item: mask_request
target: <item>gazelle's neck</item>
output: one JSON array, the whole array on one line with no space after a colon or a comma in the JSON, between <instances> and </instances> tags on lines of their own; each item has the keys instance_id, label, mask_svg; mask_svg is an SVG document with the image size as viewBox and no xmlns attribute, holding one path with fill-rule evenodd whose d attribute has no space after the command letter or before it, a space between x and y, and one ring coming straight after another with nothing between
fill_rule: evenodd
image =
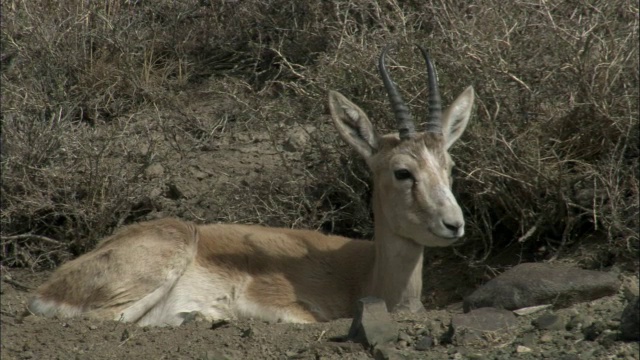
<instances>
[{"instance_id":1,"label":"gazelle's neck","mask_svg":"<svg viewBox=\"0 0 640 360\"><path fill-rule=\"evenodd\" d=\"M423 255L424 247L411 240L397 236L390 229L384 217L374 201L374 217L375 225L374 230L375 258L371 275L369 289L371 295L384 299L389 311L407 310L414 312L422 310L423 306L421 302Z\"/></svg>"}]
</instances>

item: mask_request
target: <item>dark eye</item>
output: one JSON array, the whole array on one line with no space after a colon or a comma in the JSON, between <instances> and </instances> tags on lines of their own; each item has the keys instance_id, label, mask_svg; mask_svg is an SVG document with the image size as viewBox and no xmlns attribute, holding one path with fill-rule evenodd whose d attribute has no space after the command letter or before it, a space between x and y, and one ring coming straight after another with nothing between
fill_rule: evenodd
<instances>
[{"instance_id":1,"label":"dark eye","mask_svg":"<svg viewBox=\"0 0 640 360\"><path fill-rule=\"evenodd\" d=\"M405 169L402 169L394 171L394 175L397 180L404 180L411 179L414 177L413 176L409 170Z\"/></svg>"}]
</instances>

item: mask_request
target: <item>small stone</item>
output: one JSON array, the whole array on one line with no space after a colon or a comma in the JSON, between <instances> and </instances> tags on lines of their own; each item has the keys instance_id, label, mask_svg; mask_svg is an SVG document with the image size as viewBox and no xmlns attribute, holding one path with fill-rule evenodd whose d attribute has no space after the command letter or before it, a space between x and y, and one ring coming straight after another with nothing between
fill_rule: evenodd
<instances>
[{"instance_id":1,"label":"small stone","mask_svg":"<svg viewBox=\"0 0 640 360\"><path fill-rule=\"evenodd\" d=\"M536 341L536 335L532 332L528 332L530 333L525 333L522 337L522 345L527 347L531 347L535 345Z\"/></svg>"},{"instance_id":2,"label":"small stone","mask_svg":"<svg viewBox=\"0 0 640 360\"><path fill-rule=\"evenodd\" d=\"M516 348L516 352L519 353L528 353L532 352L532 349L528 347L522 345L518 345Z\"/></svg>"},{"instance_id":3,"label":"small stone","mask_svg":"<svg viewBox=\"0 0 640 360\"><path fill-rule=\"evenodd\" d=\"M248 327L248 328L242 330L241 337L245 338L248 337L252 337L254 335L254 331L252 327Z\"/></svg>"},{"instance_id":4,"label":"small stone","mask_svg":"<svg viewBox=\"0 0 640 360\"><path fill-rule=\"evenodd\" d=\"M620 321L620 327L621 337L623 340L636 341L640 340L640 302L639 297L637 297L629 303L625 308L622 313Z\"/></svg>"},{"instance_id":5,"label":"small stone","mask_svg":"<svg viewBox=\"0 0 640 360\"><path fill-rule=\"evenodd\" d=\"M191 168L191 172L196 179L201 180L202 180L208 177L208 174L195 168Z\"/></svg>"},{"instance_id":6,"label":"small stone","mask_svg":"<svg viewBox=\"0 0 640 360\"><path fill-rule=\"evenodd\" d=\"M149 197L150 199L154 199L162 195L163 194L163 190L159 187L155 187L151 189L149 193Z\"/></svg>"},{"instance_id":7,"label":"small stone","mask_svg":"<svg viewBox=\"0 0 640 360\"><path fill-rule=\"evenodd\" d=\"M91 330L95 330L99 328L95 325L89 325L89 329Z\"/></svg>"},{"instance_id":8,"label":"small stone","mask_svg":"<svg viewBox=\"0 0 640 360\"><path fill-rule=\"evenodd\" d=\"M404 341L408 344L410 344L412 343L412 339L409 335L404 332L399 332L398 336L398 340L400 341Z\"/></svg>"},{"instance_id":9,"label":"small stone","mask_svg":"<svg viewBox=\"0 0 640 360\"><path fill-rule=\"evenodd\" d=\"M284 150L290 152L294 152L303 150L307 145L310 138L309 134L306 129L300 128L296 128L289 132L287 139L283 147Z\"/></svg>"},{"instance_id":10,"label":"small stone","mask_svg":"<svg viewBox=\"0 0 640 360\"><path fill-rule=\"evenodd\" d=\"M573 316L567 324L566 329L570 331L575 330L581 330L586 327L587 327L593 323L593 318L589 317L591 316L578 314Z\"/></svg>"},{"instance_id":11,"label":"small stone","mask_svg":"<svg viewBox=\"0 0 640 360\"><path fill-rule=\"evenodd\" d=\"M375 360L399 360L403 359L403 358L400 353L391 348L387 346L376 346L375 349L373 353L374 357Z\"/></svg>"},{"instance_id":12,"label":"small stone","mask_svg":"<svg viewBox=\"0 0 640 360\"><path fill-rule=\"evenodd\" d=\"M348 337L356 342L362 343L371 346L375 346L379 344L384 344L398 339L398 333L397 324L391 318L387 310L385 302L381 299L373 297L365 297L357 301L357 311L352 322Z\"/></svg>"},{"instance_id":13,"label":"small stone","mask_svg":"<svg viewBox=\"0 0 640 360\"><path fill-rule=\"evenodd\" d=\"M543 343L549 343L553 341L555 339L550 334L546 333L540 337L540 342Z\"/></svg>"},{"instance_id":14,"label":"small stone","mask_svg":"<svg viewBox=\"0 0 640 360\"><path fill-rule=\"evenodd\" d=\"M465 346L486 345L490 338L495 343L499 342L508 342L513 336L513 330L517 325L516 316L510 311L502 309L488 308L479 308L465 314L458 314L454 315L451 321L451 327L453 335L452 339L454 344L460 346Z\"/></svg>"},{"instance_id":15,"label":"small stone","mask_svg":"<svg viewBox=\"0 0 640 360\"><path fill-rule=\"evenodd\" d=\"M634 277L624 278L622 287L623 291L623 294L626 300L630 302L634 299L640 295L640 293L638 283L636 278Z\"/></svg>"},{"instance_id":16,"label":"small stone","mask_svg":"<svg viewBox=\"0 0 640 360\"><path fill-rule=\"evenodd\" d=\"M419 351L424 351L428 350L432 348L434 344L433 338L429 336L423 336L417 341L415 345L415 349Z\"/></svg>"},{"instance_id":17,"label":"small stone","mask_svg":"<svg viewBox=\"0 0 640 360\"><path fill-rule=\"evenodd\" d=\"M565 329L566 323L563 317L559 315L551 313L552 314L544 314L537 318L533 321L533 325L542 330L561 330Z\"/></svg>"},{"instance_id":18,"label":"small stone","mask_svg":"<svg viewBox=\"0 0 640 360\"><path fill-rule=\"evenodd\" d=\"M162 165L157 163L151 165L145 169L145 174L147 178L156 178L161 177L164 173L164 169Z\"/></svg>"},{"instance_id":19,"label":"small stone","mask_svg":"<svg viewBox=\"0 0 640 360\"><path fill-rule=\"evenodd\" d=\"M592 341L596 340L598 336L600 336L605 329L605 324L601 321L596 321L589 326L583 329L583 331L584 339L588 341Z\"/></svg>"}]
</instances>

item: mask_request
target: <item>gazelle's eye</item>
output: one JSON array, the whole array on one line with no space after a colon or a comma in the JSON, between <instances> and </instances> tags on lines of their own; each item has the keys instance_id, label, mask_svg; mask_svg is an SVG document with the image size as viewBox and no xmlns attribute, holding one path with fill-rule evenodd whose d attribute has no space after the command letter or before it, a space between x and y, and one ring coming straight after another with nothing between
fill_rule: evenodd
<instances>
[{"instance_id":1,"label":"gazelle's eye","mask_svg":"<svg viewBox=\"0 0 640 360\"><path fill-rule=\"evenodd\" d=\"M401 180L413 179L413 175L412 174L409 170L405 169L394 170L394 175L397 180Z\"/></svg>"}]
</instances>

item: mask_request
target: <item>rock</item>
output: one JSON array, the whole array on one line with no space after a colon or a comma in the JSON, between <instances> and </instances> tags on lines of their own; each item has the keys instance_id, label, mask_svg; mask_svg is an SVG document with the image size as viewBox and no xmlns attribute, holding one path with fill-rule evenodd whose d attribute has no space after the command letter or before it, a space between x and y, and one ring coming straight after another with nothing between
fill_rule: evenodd
<instances>
[{"instance_id":1,"label":"rock","mask_svg":"<svg viewBox=\"0 0 640 360\"><path fill-rule=\"evenodd\" d=\"M633 277L628 277L623 280L623 284L622 286L623 290L623 294L626 300L630 302L636 298L640 295L640 293L638 285L637 278Z\"/></svg>"},{"instance_id":2,"label":"rock","mask_svg":"<svg viewBox=\"0 0 640 360\"><path fill-rule=\"evenodd\" d=\"M162 165L157 163L149 166L145 169L145 174L147 178L156 178L161 177L164 173L164 169Z\"/></svg>"},{"instance_id":3,"label":"rock","mask_svg":"<svg viewBox=\"0 0 640 360\"><path fill-rule=\"evenodd\" d=\"M200 170L195 168L191 168L190 170L192 174L196 179L201 180L202 180L208 177L209 175L206 173Z\"/></svg>"},{"instance_id":4,"label":"rock","mask_svg":"<svg viewBox=\"0 0 640 360\"><path fill-rule=\"evenodd\" d=\"M284 150L290 152L294 152L303 150L307 145L310 139L309 133L313 131L313 128L308 128L297 127L290 131L284 144L283 147Z\"/></svg>"},{"instance_id":5,"label":"rock","mask_svg":"<svg viewBox=\"0 0 640 360\"><path fill-rule=\"evenodd\" d=\"M555 314L551 313L542 315L537 318L532 322L535 327L542 330L564 330L566 326L566 320L562 316Z\"/></svg>"},{"instance_id":6,"label":"rock","mask_svg":"<svg viewBox=\"0 0 640 360\"><path fill-rule=\"evenodd\" d=\"M253 328L254 327L248 326L250 327L241 330L241 337L244 338L249 338L255 336L255 332Z\"/></svg>"},{"instance_id":7,"label":"rock","mask_svg":"<svg viewBox=\"0 0 640 360\"><path fill-rule=\"evenodd\" d=\"M533 332L527 332L522 335L521 341L521 345L531 348L531 347L535 346L536 342L537 335Z\"/></svg>"},{"instance_id":8,"label":"rock","mask_svg":"<svg viewBox=\"0 0 640 360\"><path fill-rule=\"evenodd\" d=\"M357 310L349 331L348 338L352 340L372 347L394 341L398 338L398 331L397 324L391 318L387 310L385 302L381 299L373 297L365 297L357 301Z\"/></svg>"},{"instance_id":9,"label":"rock","mask_svg":"<svg viewBox=\"0 0 640 360\"><path fill-rule=\"evenodd\" d=\"M592 300L616 293L621 283L615 274L581 269L558 264L534 263L524 263L514 267L488 282L479 288L464 300L464 312L483 307L493 307L511 310L551 303L557 306L566 306L578 302Z\"/></svg>"},{"instance_id":10,"label":"rock","mask_svg":"<svg viewBox=\"0 0 640 360\"><path fill-rule=\"evenodd\" d=\"M543 343L549 343L553 341L554 339L552 335L548 333L544 334L540 337L540 342Z\"/></svg>"},{"instance_id":11,"label":"rock","mask_svg":"<svg viewBox=\"0 0 640 360\"><path fill-rule=\"evenodd\" d=\"M566 326L566 329L570 331L573 330L580 330L591 325L593 322L593 318L587 315L577 314L576 313L569 321Z\"/></svg>"},{"instance_id":12,"label":"rock","mask_svg":"<svg viewBox=\"0 0 640 360\"><path fill-rule=\"evenodd\" d=\"M451 321L452 341L455 345L462 346L488 345L488 339L491 339L492 344L507 342L511 340L513 336L512 331L517 325L516 317L512 312L503 309L489 308L479 308L468 313L455 315Z\"/></svg>"},{"instance_id":13,"label":"rock","mask_svg":"<svg viewBox=\"0 0 640 360\"><path fill-rule=\"evenodd\" d=\"M401 360L406 358L402 355L402 354L395 350L387 346L377 346L374 351L373 354L375 360Z\"/></svg>"},{"instance_id":14,"label":"rock","mask_svg":"<svg viewBox=\"0 0 640 360\"><path fill-rule=\"evenodd\" d=\"M400 332L398 335L398 340L400 341L404 341L408 344L410 344L412 343L412 339L409 335L404 332Z\"/></svg>"},{"instance_id":15,"label":"rock","mask_svg":"<svg viewBox=\"0 0 640 360\"><path fill-rule=\"evenodd\" d=\"M516 352L519 353L528 353L532 352L532 349L528 347L522 345L518 345L516 348Z\"/></svg>"},{"instance_id":16,"label":"rock","mask_svg":"<svg viewBox=\"0 0 640 360\"><path fill-rule=\"evenodd\" d=\"M417 341L415 345L415 349L419 351L424 351L428 350L432 348L434 344L434 341L432 337L428 336L423 336Z\"/></svg>"},{"instance_id":17,"label":"rock","mask_svg":"<svg viewBox=\"0 0 640 360\"><path fill-rule=\"evenodd\" d=\"M639 297L636 297L635 299L628 303L622 313L620 321L620 337L624 340L636 341L640 340L640 322L639 315L640 308Z\"/></svg>"},{"instance_id":18,"label":"rock","mask_svg":"<svg viewBox=\"0 0 640 360\"><path fill-rule=\"evenodd\" d=\"M605 329L605 324L600 321L596 321L592 323L592 324L585 328L583 330L584 339L588 341L592 341L596 340Z\"/></svg>"}]
</instances>

